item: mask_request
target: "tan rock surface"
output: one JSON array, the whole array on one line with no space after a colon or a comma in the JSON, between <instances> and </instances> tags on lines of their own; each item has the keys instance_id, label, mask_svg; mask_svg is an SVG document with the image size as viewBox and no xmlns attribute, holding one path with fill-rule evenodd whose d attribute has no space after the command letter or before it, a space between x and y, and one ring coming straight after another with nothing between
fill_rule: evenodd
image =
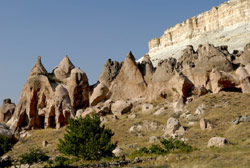
<instances>
[{"instance_id":1,"label":"tan rock surface","mask_svg":"<svg viewBox=\"0 0 250 168\"><path fill-rule=\"evenodd\" d=\"M99 102L103 101L108 98L108 94L109 90L105 84L101 83L99 83L94 89L94 90L91 96L90 97L90 105L93 106L97 105Z\"/></svg>"},{"instance_id":2,"label":"tan rock surface","mask_svg":"<svg viewBox=\"0 0 250 168\"><path fill-rule=\"evenodd\" d=\"M110 89L112 93L111 99L129 99L139 97L144 95L146 90L146 84L143 78L142 74L139 69L135 61L135 59L132 53L130 52L127 56L123 64L119 73L115 79L112 83Z\"/></svg>"},{"instance_id":3,"label":"tan rock surface","mask_svg":"<svg viewBox=\"0 0 250 168\"><path fill-rule=\"evenodd\" d=\"M5 99L3 102L3 103L0 109L0 123L5 123L10 119L14 112L15 111L15 107L16 107L14 103L11 102L11 99Z\"/></svg>"}]
</instances>

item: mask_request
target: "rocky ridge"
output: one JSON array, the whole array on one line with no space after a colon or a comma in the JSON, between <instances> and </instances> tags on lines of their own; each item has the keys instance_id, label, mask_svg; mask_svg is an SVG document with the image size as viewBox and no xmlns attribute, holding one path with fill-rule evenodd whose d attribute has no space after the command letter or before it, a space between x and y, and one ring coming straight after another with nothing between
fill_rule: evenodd
<instances>
[{"instance_id":1,"label":"rocky ridge","mask_svg":"<svg viewBox=\"0 0 250 168\"><path fill-rule=\"evenodd\" d=\"M47 127L59 128L67 124L67 119L82 116L96 112L102 115L110 114L119 115L125 114L134 106L141 102L169 99L170 98L175 102L173 106L177 112L187 103L199 97L209 93L217 93L223 91L250 93L250 43L244 47L244 51L235 51L231 54L228 50L228 46L216 46L208 44L200 45L196 51L193 46L189 45L183 50L182 55L179 59L171 58L166 59L159 62L157 68L154 68L150 59L149 55L145 55L142 63L136 62L132 52L129 53L122 64L109 59L104 66L104 69L97 84L91 89L88 83L87 75L81 70L73 65L67 56L62 61L53 71L49 74L42 64L40 56L31 71L27 81L22 90L19 102L15 108L13 105L5 105L11 102L5 101L1 110L1 115L5 122L14 132L18 132L24 129L49 128Z\"/></svg>"},{"instance_id":2,"label":"rocky ridge","mask_svg":"<svg viewBox=\"0 0 250 168\"><path fill-rule=\"evenodd\" d=\"M215 45L225 45L229 46L231 53L234 50L242 50L245 44L250 41L249 37L249 28L250 14L249 10L250 2L247 0L231 0L220 5L216 7L214 7L210 10L199 15L188 19L182 23L176 25L166 30L163 35L159 38L155 38L149 41L149 51L148 53L150 56L154 65L157 66L159 60L171 57L177 58L177 59L181 56L181 52L185 47L187 45L193 45L197 49L200 44L207 43L211 43ZM143 59L141 57L140 61Z\"/></svg>"}]
</instances>

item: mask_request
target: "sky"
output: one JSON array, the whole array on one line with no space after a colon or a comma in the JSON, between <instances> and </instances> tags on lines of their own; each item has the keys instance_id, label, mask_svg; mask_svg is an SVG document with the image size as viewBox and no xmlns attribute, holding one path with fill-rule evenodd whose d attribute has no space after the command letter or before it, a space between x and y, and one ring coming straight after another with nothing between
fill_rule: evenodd
<instances>
[{"instance_id":1,"label":"sky","mask_svg":"<svg viewBox=\"0 0 250 168\"><path fill-rule=\"evenodd\" d=\"M137 60L148 52L148 41L156 37L160 37L166 29L184 21L226 1L224 0L35 0L0 0L0 105L5 98L11 98L14 103L17 103L23 86L38 56L42 56L42 62L49 73L54 67L58 65L65 55L68 55L75 66L80 68L87 74L90 84L94 84L97 81L105 63L108 58L118 61L123 61L130 49L133 53Z\"/></svg>"}]
</instances>

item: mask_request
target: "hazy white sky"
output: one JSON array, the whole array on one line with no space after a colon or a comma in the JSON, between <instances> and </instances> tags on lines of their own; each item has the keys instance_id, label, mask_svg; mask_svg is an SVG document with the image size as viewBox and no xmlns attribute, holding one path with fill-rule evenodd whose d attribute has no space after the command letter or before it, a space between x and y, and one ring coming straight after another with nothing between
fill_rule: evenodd
<instances>
[{"instance_id":1,"label":"hazy white sky","mask_svg":"<svg viewBox=\"0 0 250 168\"><path fill-rule=\"evenodd\" d=\"M0 103L5 98L10 98L17 103L23 86L38 56L42 56L42 60L46 70L51 71L67 54L75 66L80 68L87 73L90 84L95 83L98 79L104 64L108 58L122 62L127 54L131 49L137 59L141 57L148 52L148 41L155 37L160 37L167 28L205 11L226 1L224 0L122 0L35 0L2 0L0 3Z\"/></svg>"}]
</instances>

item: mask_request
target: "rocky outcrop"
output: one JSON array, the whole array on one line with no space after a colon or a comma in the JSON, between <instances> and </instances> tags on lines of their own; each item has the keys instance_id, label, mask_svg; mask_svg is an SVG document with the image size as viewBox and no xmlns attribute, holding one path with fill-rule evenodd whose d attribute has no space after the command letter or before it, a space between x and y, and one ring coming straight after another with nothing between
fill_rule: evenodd
<instances>
[{"instance_id":1,"label":"rocky outcrop","mask_svg":"<svg viewBox=\"0 0 250 168\"><path fill-rule=\"evenodd\" d=\"M22 128L27 130L41 128L46 128L50 127L55 128L59 128L65 125L70 117L74 117L76 109L87 107L89 102L89 88L88 81L87 77L85 73L79 69L73 69L73 65L69 59L65 57L58 67L54 71L54 75L53 73L49 74L43 66L41 61L41 57L38 57L38 59L31 71L27 81L24 86L18 103L14 113L11 118L6 124L14 131L18 131Z\"/></svg>"},{"instance_id":2,"label":"rocky outcrop","mask_svg":"<svg viewBox=\"0 0 250 168\"><path fill-rule=\"evenodd\" d=\"M213 147L222 147L229 143L227 139L220 137L215 137L211 138L208 142L207 148L208 146L208 148Z\"/></svg>"},{"instance_id":3,"label":"rocky outcrop","mask_svg":"<svg viewBox=\"0 0 250 168\"><path fill-rule=\"evenodd\" d=\"M122 100L118 100L111 105L111 110L113 114L117 116L127 113L131 110L133 106L132 103L131 103L127 101Z\"/></svg>"},{"instance_id":4,"label":"rocky outcrop","mask_svg":"<svg viewBox=\"0 0 250 168\"><path fill-rule=\"evenodd\" d=\"M57 80L64 82L67 82L64 80L70 76L71 72L71 70L75 68L75 67L72 63L68 57L69 56L65 56L58 66L53 70L53 72Z\"/></svg>"},{"instance_id":5,"label":"rocky outcrop","mask_svg":"<svg viewBox=\"0 0 250 168\"><path fill-rule=\"evenodd\" d=\"M87 76L85 72L78 68L73 68L70 75L67 79L67 83L66 87L69 93L71 104L74 110L81 109L79 108L84 108L88 107L89 103L89 99L90 89Z\"/></svg>"},{"instance_id":6,"label":"rocky outcrop","mask_svg":"<svg viewBox=\"0 0 250 168\"><path fill-rule=\"evenodd\" d=\"M16 107L14 103L11 102L11 99L5 99L3 102L3 103L0 109L0 123L5 123L10 119L14 112L15 108Z\"/></svg>"},{"instance_id":7,"label":"rocky outcrop","mask_svg":"<svg viewBox=\"0 0 250 168\"><path fill-rule=\"evenodd\" d=\"M12 131L8 128L9 127L4 124L0 124L0 135L7 136L8 137L12 137L13 135Z\"/></svg>"},{"instance_id":8,"label":"rocky outcrop","mask_svg":"<svg viewBox=\"0 0 250 168\"><path fill-rule=\"evenodd\" d=\"M193 45L196 49L200 44L208 42L212 43L216 45L227 45L230 47L231 51L236 50L242 50L245 44L250 41L249 32L250 11L249 10L250 2L247 0L232 0L222 4L217 7L213 7L212 9L197 16L188 19L182 23L180 23L164 31L163 35L159 38L155 38L149 41L149 54L155 66L159 60L164 59L170 57L180 58L181 52L185 47L187 45Z\"/></svg>"},{"instance_id":9,"label":"rocky outcrop","mask_svg":"<svg viewBox=\"0 0 250 168\"><path fill-rule=\"evenodd\" d=\"M168 119L166 128L164 136L167 136L176 137L184 135L185 131L184 127L182 126L181 125L179 121L180 120L178 120L175 118L172 117Z\"/></svg>"},{"instance_id":10,"label":"rocky outcrop","mask_svg":"<svg viewBox=\"0 0 250 168\"><path fill-rule=\"evenodd\" d=\"M90 97L90 105L93 106L97 105L99 102L103 101L108 98L108 94L109 90L105 84L101 83L100 82L94 90L91 96Z\"/></svg>"},{"instance_id":11,"label":"rocky outcrop","mask_svg":"<svg viewBox=\"0 0 250 168\"><path fill-rule=\"evenodd\" d=\"M55 96L55 116L56 128L59 128L67 124L67 122L70 117L73 118L74 116L73 110L71 105L70 100L69 94L66 88L65 88L60 84L56 87ZM46 118L48 118L47 116Z\"/></svg>"},{"instance_id":12,"label":"rocky outcrop","mask_svg":"<svg viewBox=\"0 0 250 168\"><path fill-rule=\"evenodd\" d=\"M99 78L99 82L102 83L108 87L109 87L111 83L116 77L119 73L122 65L123 64L116 61L112 61L111 59L108 59L104 66L104 69L101 74Z\"/></svg>"},{"instance_id":13,"label":"rocky outcrop","mask_svg":"<svg viewBox=\"0 0 250 168\"><path fill-rule=\"evenodd\" d=\"M133 52L129 52L123 64L119 73L112 83L110 89L112 93L111 98L114 99L129 99L138 97L143 96L145 95L146 87L147 86L145 82L142 74L135 61L135 59L132 53Z\"/></svg>"}]
</instances>

